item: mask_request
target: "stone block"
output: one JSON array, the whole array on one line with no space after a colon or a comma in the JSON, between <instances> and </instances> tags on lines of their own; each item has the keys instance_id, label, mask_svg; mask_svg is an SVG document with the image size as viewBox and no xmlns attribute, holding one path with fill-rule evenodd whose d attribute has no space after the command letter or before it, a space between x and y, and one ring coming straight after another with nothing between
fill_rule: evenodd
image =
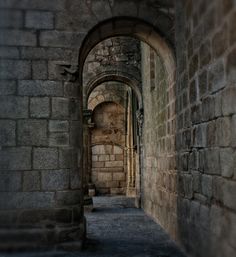
<instances>
[{"instance_id":1,"label":"stone block","mask_svg":"<svg viewBox=\"0 0 236 257\"><path fill-rule=\"evenodd\" d=\"M21 172L17 171L16 172L12 171L11 172L7 171L1 171L0 174L0 191L20 191L21 189Z\"/></svg>"},{"instance_id":2,"label":"stone block","mask_svg":"<svg viewBox=\"0 0 236 257\"><path fill-rule=\"evenodd\" d=\"M52 98L52 117L58 119L65 119L69 117L69 100L66 98L61 98L57 97L59 98Z\"/></svg>"},{"instance_id":3,"label":"stone block","mask_svg":"<svg viewBox=\"0 0 236 257\"><path fill-rule=\"evenodd\" d=\"M220 31L217 32L214 36L212 40L212 49L213 57L216 59L223 54L226 49L227 49L228 39L228 30L227 25L225 25L221 27Z\"/></svg>"},{"instance_id":4,"label":"stone block","mask_svg":"<svg viewBox=\"0 0 236 257\"><path fill-rule=\"evenodd\" d=\"M31 170L33 171L25 171L23 175L23 191L29 192L34 191L40 191L41 185L41 178L40 173L39 171L35 171Z\"/></svg>"},{"instance_id":5,"label":"stone block","mask_svg":"<svg viewBox=\"0 0 236 257\"><path fill-rule=\"evenodd\" d=\"M98 160L98 155L92 155L92 160L93 162L97 162Z\"/></svg>"},{"instance_id":6,"label":"stone block","mask_svg":"<svg viewBox=\"0 0 236 257\"><path fill-rule=\"evenodd\" d=\"M81 181L80 176L81 178L80 171L78 170L71 170L70 173L70 185L71 189L80 189L81 187Z\"/></svg>"},{"instance_id":7,"label":"stone block","mask_svg":"<svg viewBox=\"0 0 236 257\"><path fill-rule=\"evenodd\" d=\"M62 96L63 94L63 87L61 82L50 81L36 80L23 80L19 82L18 90L20 95L31 96Z\"/></svg>"},{"instance_id":8,"label":"stone block","mask_svg":"<svg viewBox=\"0 0 236 257\"><path fill-rule=\"evenodd\" d=\"M125 173L118 173L114 172L113 175L113 180L125 180L126 178Z\"/></svg>"},{"instance_id":9,"label":"stone block","mask_svg":"<svg viewBox=\"0 0 236 257\"><path fill-rule=\"evenodd\" d=\"M15 121L5 120L0 120L0 146L14 146L16 143L16 126Z\"/></svg>"},{"instance_id":10,"label":"stone block","mask_svg":"<svg viewBox=\"0 0 236 257\"><path fill-rule=\"evenodd\" d=\"M59 167L62 168L66 168L77 167L77 163L76 152L71 148L60 148L59 151Z\"/></svg>"},{"instance_id":11,"label":"stone block","mask_svg":"<svg viewBox=\"0 0 236 257\"><path fill-rule=\"evenodd\" d=\"M115 155L115 160L118 161L123 161L124 159L124 155L122 154L118 154L120 155ZM112 160L111 159L111 161L112 161Z\"/></svg>"},{"instance_id":12,"label":"stone block","mask_svg":"<svg viewBox=\"0 0 236 257\"><path fill-rule=\"evenodd\" d=\"M211 65L208 71L208 75L209 91L211 92L215 92L219 90L224 87L225 87L226 81L225 83L225 78L224 65L222 61L219 61Z\"/></svg>"},{"instance_id":13,"label":"stone block","mask_svg":"<svg viewBox=\"0 0 236 257\"><path fill-rule=\"evenodd\" d=\"M76 97L78 94L79 89L77 84L75 83L67 82L65 83L64 84L64 96L67 97Z\"/></svg>"},{"instance_id":14,"label":"stone block","mask_svg":"<svg viewBox=\"0 0 236 257\"><path fill-rule=\"evenodd\" d=\"M57 169L58 167L58 150L55 148L35 148L33 152L33 168L36 169Z\"/></svg>"},{"instance_id":15,"label":"stone block","mask_svg":"<svg viewBox=\"0 0 236 257\"><path fill-rule=\"evenodd\" d=\"M224 117L222 118L218 118L216 122L216 130L215 132L217 137L217 141L220 147L221 146L229 146L231 143L231 118L229 117Z\"/></svg>"},{"instance_id":16,"label":"stone block","mask_svg":"<svg viewBox=\"0 0 236 257\"><path fill-rule=\"evenodd\" d=\"M212 187L213 186L212 182L213 184L212 180L212 176L206 175L202 175L201 180L201 189L203 194L209 199L212 197Z\"/></svg>"},{"instance_id":17,"label":"stone block","mask_svg":"<svg viewBox=\"0 0 236 257\"><path fill-rule=\"evenodd\" d=\"M53 191L64 190L69 188L69 170L50 170L48 171L43 171L41 172L42 190L47 191Z\"/></svg>"},{"instance_id":18,"label":"stone block","mask_svg":"<svg viewBox=\"0 0 236 257\"><path fill-rule=\"evenodd\" d=\"M50 99L47 97L34 97L30 99L30 116L34 118L48 118L50 115Z\"/></svg>"},{"instance_id":19,"label":"stone block","mask_svg":"<svg viewBox=\"0 0 236 257\"><path fill-rule=\"evenodd\" d=\"M56 133L50 133L49 136L49 145L52 146L69 146L69 134L64 132L58 133L58 132Z\"/></svg>"},{"instance_id":20,"label":"stone block","mask_svg":"<svg viewBox=\"0 0 236 257\"><path fill-rule=\"evenodd\" d=\"M56 194L56 202L57 206L66 206L77 205L81 203L81 194L80 190L73 190L69 191L58 191Z\"/></svg>"},{"instance_id":21,"label":"stone block","mask_svg":"<svg viewBox=\"0 0 236 257\"><path fill-rule=\"evenodd\" d=\"M104 167L105 162L100 162L102 161L98 162L100 161L96 162L92 162L92 167L95 168L99 168Z\"/></svg>"},{"instance_id":22,"label":"stone block","mask_svg":"<svg viewBox=\"0 0 236 257\"><path fill-rule=\"evenodd\" d=\"M221 172L222 176L228 178L232 178L234 174L236 171L236 153L234 149L232 148L221 148L220 151L220 162Z\"/></svg>"},{"instance_id":23,"label":"stone block","mask_svg":"<svg viewBox=\"0 0 236 257\"><path fill-rule=\"evenodd\" d=\"M217 131L216 127L217 121L216 123L214 119L213 121L207 123L207 146L209 147L216 146L217 144L217 135L216 131Z\"/></svg>"},{"instance_id":24,"label":"stone block","mask_svg":"<svg viewBox=\"0 0 236 257\"><path fill-rule=\"evenodd\" d=\"M203 67L205 65L209 64L211 60L211 43L208 39L204 44L201 45L200 50L200 66Z\"/></svg>"},{"instance_id":25,"label":"stone block","mask_svg":"<svg viewBox=\"0 0 236 257\"><path fill-rule=\"evenodd\" d=\"M0 150L0 170L30 170L31 168L31 148L29 147L20 147L16 148L8 148Z\"/></svg>"},{"instance_id":26,"label":"stone block","mask_svg":"<svg viewBox=\"0 0 236 257\"><path fill-rule=\"evenodd\" d=\"M36 60L57 60L69 61L72 59L73 51L69 50L71 49L56 48L52 47L54 48L32 47L22 47L21 50L21 55L23 59Z\"/></svg>"},{"instance_id":27,"label":"stone block","mask_svg":"<svg viewBox=\"0 0 236 257\"><path fill-rule=\"evenodd\" d=\"M203 124L199 125L193 128L193 133L192 137L193 135L192 141L193 139L193 146L196 147L206 147L206 124Z\"/></svg>"},{"instance_id":28,"label":"stone block","mask_svg":"<svg viewBox=\"0 0 236 257\"><path fill-rule=\"evenodd\" d=\"M25 0L20 0L22 1L17 2L17 8L22 9L32 9L45 10L60 11L64 10L65 6L65 0L50 0L52 1L44 0L37 1ZM15 0L8 0L6 1L1 1L0 3L0 7L7 8L11 8L15 7L16 3Z\"/></svg>"},{"instance_id":29,"label":"stone block","mask_svg":"<svg viewBox=\"0 0 236 257\"><path fill-rule=\"evenodd\" d=\"M17 60L0 60L0 78L3 79L29 79L31 76L31 64L29 61Z\"/></svg>"},{"instance_id":30,"label":"stone block","mask_svg":"<svg viewBox=\"0 0 236 257\"><path fill-rule=\"evenodd\" d=\"M5 193L1 193L0 204L0 208L5 210L12 209L21 209L42 208L48 208L54 206L54 192L3 192Z\"/></svg>"},{"instance_id":31,"label":"stone block","mask_svg":"<svg viewBox=\"0 0 236 257\"><path fill-rule=\"evenodd\" d=\"M236 146L236 136L235 132L236 124L236 115L234 115L232 116L231 131L231 146L234 146L232 147Z\"/></svg>"},{"instance_id":32,"label":"stone block","mask_svg":"<svg viewBox=\"0 0 236 257\"><path fill-rule=\"evenodd\" d=\"M193 188L194 192L199 193L200 193L201 189L201 176L199 172L197 171L192 171L193 181Z\"/></svg>"},{"instance_id":33,"label":"stone block","mask_svg":"<svg viewBox=\"0 0 236 257\"><path fill-rule=\"evenodd\" d=\"M1 30L0 45L13 46L36 46L37 42L36 32L34 31L30 31L24 30L26 31L20 30Z\"/></svg>"},{"instance_id":34,"label":"stone block","mask_svg":"<svg viewBox=\"0 0 236 257\"><path fill-rule=\"evenodd\" d=\"M53 47L72 48L79 48L86 34L84 33L73 32L57 31L42 31L40 34L40 46Z\"/></svg>"},{"instance_id":35,"label":"stone block","mask_svg":"<svg viewBox=\"0 0 236 257\"><path fill-rule=\"evenodd\" d=\"M28 116L28 98L26 97L7 96L6 96L0 96L1 107L0 110L0 118L14 118L12 119L27 118Z\"/></svg>"},{"instance_id":36,"label":"stone block","mask_svg":"<svg viewBox=\"0 0 236 257\"><path fill-rule=\"evenodd\" d=\"M20 53L19 54L19 49L15 47L0 47L0 55L2 59L19 59Z\"/></svg>"},{"instance_id":37,"label":"stone block","mask_svg":"<svg viewBox=\"0 0 236 257\"><path fill-rule=\"evenodd\" d=\"M8 95L12 95L16 93L16 81L12 80L0 80L0 95L6 96Z\"/></svg>"},{"instance_id":38,"label":"stone block","mask_svg":"<svg viewBox=\"0 0 236 257\"><path fill-rule=\"evenodd\" d=\"M223 115L228 115L235 114L236 112L236 103L235 98L236 100L236 88L234 87L228 87L223 91L222 96L222 111Z\"/></svg>"},{"instance_id":39,"label":"stone block","mask_svg":"<svg viewBox=\"0 0 236 257\"><path fill-rule=\"evenodd\" d=\"M229 29L230 35L229 33L230 39L230 44L233 45L236 41L235 29L236 29L235 25L236 23L236 11L233 11L231 14L229 25Z\"/></svg>"},{"instance_id":40,"label":"stone block","mask_svg":"<svg viewBox=\"0 0 236 257\"><path fill-rule=\"evenodd\" d=\"M34 80L46 80L48 76L48 71L47 62L45 61L39 60L41 61L32 61L32 76Z\"/></svg>"},{"instance_id":41,"label":"stone block","mask_svg":"<svg viewBox=\"0 0 236 257\"><path fill-rule=\"evenodd\" d=\"M213 97L207 97L203 99L202 104L202 119L203 121L207 121L213 119L215 116L215 98Z\"/></svg>"},{"instance_id":42,"label":"stone block","mask_svg":"<svg viewBox=\"0 0 236 257\"><path fill-rule=\"evenodd\" d=\"M207 76L207 72L205 69L199 76L198 82L199 92L199 97L202 98L206 93L208 89Z\"/></svg>"},{"instance_id":43,"label":"stone block","mask_svg":"<svg viewBox=\"0 0 236 257\"><path fill-rule=\"evenodd\" d=\"M109 161L105 162L105 167L122 167L124 165L123 161Z\"/></svg>"},{"instance_id":44,"label":"stone block","mask_svg":"<svg viewBox=\"0 0 236 257\"><path fill-rule=\"evenodd\" d=\"M98 156L98 161L102 161L101 162L105 161L109 161L110 160L110 156L108 155L102 155Z\"/></svg>"},{"instance_id":45,"label":"stone block","mask_svg":"<svg viewBox=\"0 0 236 257\"><path fill-rule=\"evenodd\" d=\"M23 146L31 145L36 146L44 146L48 144L47 133L47 121L43 120L20 120L19 122L18 120L17 133L17 143Z\"/></svg>"},{"instance_id":46,"label":"stone block","mask_svg":"<svg viewBox=\"0 0 236 257\"><path fill-rule=\"evenodd\" d=\"M64 120L50 120L49 123L49 131L52 132L68 132L69 128L69 122Z\"/></svg>"},{"instance_id":47,"label":"stone block","mask_svg":"<svg viewBox=\"0 0 236 257\"><path fill-rule=\"evenodd\" d=\"M18 10L0 10L0 24L2 28L22 28L23 26L23 12Z\"/></svg>"},{"instance_id":48,"label":"stone block","mask_svg":"<svg viewBox=\"0 0 236 257\"><path fill-rule=\"evenodd\" d=\"M236 53L236 49L233 49L229 54L227 58L226 64L226 68L227 80L231 83L235 83L236 81L236 58L235 60Z\"/></svg>"},{"instance_id":49,"label":"stone block","mask_svg":"<svg viewBox=\"0 0 236 257\"><path fill-rule=\"evenodd\" d=\"M221 175L220 164L219 149L217 148L211 148L213 149L209 149L204 152L205 165L204 169L204 173L209 174Z\"/></svg>"},{"instance_id":50,"label":"stone block","mask_svg":"<svg viewBox=\"0 0 236 257\"><path fill-rule=\"evenodd\" d=\"M98 182L112 181L112 173L108 172L104 173L106 172L98 172L97 177Z\"/></svg>"},{"instance_id":51,"label":"stone block","mask_svg":"<svg viewBox=\"0 0 236 257\"><path fill-rule=\"evenodd\" d=\"M54 27L54 16L52 12L38 11L26 11L25 22L25 26L26 28L39 29L53 29Z\"/></svg>"},{"instance_id":52,"label":"stone block","mask_svg":"<svg viewBox=\"0 0 236 257\"><path fill-rule=\"evenodd\" d=\"M113 153L116 154L123 154L123 149L117 146L114 146L113 149Z\"/></svg>"},{"instance_id":53,"label":"stone block","mask_svg":"<svg viewBox=\"0 0 236 257\"><path fill-rule=\"evenodd\" d=\"M236 209L236 181L225 180L225 184L224 182L222 190L223 192L223 201L224 205L231 209L235 211Z\"/></svg>"}]
</instances>

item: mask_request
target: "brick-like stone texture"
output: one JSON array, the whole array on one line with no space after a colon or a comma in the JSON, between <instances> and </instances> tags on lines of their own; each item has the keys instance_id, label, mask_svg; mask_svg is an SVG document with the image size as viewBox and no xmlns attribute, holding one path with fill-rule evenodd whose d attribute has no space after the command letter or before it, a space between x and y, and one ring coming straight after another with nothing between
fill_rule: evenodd
<instances>
[{"instance_id":1,"label":"brick-like stone texture","mask_svg":"<svg viewBox=\"0 0 236 257\"><path fill-rule=\"evenodd\" d=\"M25 24L26 28L39 29L53 29L54 25L54 19L53 14L52 12L34 11L27 11L26 14L25 20Z\"/></svg>"},{"instance_id":2,"label":"brick-like stone texture","mask_svg":"<svg viewBox=\"0 0 236 257\"><path fill-rule=\"evenodd\" d=\"M5 120L0 120L0 145L3 146L12 146L16 145L16 125L15 121Z\"/></svg>"},{"instance_id":3,"label":"brick-like stone texture","mask_svg":"<svg viewBox=\"0 0 236 257\"><path fill-rule=\"evenodd\" d=\"M33 168L36 169L57 169L58 167L58 150L55 148L35 148L33 151Z\"/></svg>"},{"instance_id":4,"label":"brick-like stone texture","mask_svg":"<svg viewBox=\"0 0 236 257\"><path fill-rule=\"evenodd\" d=\"M18 126L17 130L17 134L18 138L17 140L18 144L24 146L28 145L31 146L31 145L36 146L43 146L47 145L48 141L47 136L47 121L41 120L20 120L22 121L18 121L17 126Z\"/></svg>"},{"instance_id":5,"label":"brick-like stone texture","mask_svg":"<svg viewBox=\"0 0 236 257\"><path fill-rule=\"evenodd\" d=\"M50 171L43 171L41 172L42 180L42 190L47 191L51 191L64 190L69 188L69 171L67 170L52 170Z\"/></svg>"},{"instance_id":6,"label":"brick-like stone texture","mask_svg":"<svg viewBox=\"0 0 236 257\"><path fill-rule=\"evenodd\" d=\"M50 99L47 97L34 97L30 99L30 116L33 118L49 118L50 114Z\"/></svg>"}]
</instances>

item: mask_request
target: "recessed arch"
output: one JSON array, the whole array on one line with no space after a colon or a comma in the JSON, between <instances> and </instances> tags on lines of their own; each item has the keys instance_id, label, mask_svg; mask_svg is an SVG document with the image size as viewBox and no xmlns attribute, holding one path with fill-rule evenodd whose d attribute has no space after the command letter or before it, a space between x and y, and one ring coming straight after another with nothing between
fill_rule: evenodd
<instances>
[{"instance_id":1,"label":"recessed arch","mask_svg":"<svg viewBox=\"0 0 236 257\"><path fill-rule=\"evenodd\" d=\"M141 86L139 81L135 78L129 74L124 72L118 71L111 71L109 72L104 72L99 74L95 77L91 79L88 83L84 93L85 98L84 101L84 108L86 109L87 107L88 99L92 91L97 87L103 83L106 82L114 81L123 83L133 89L134 92L137 98L139 106L139 109L143 108L143 103L142 99Z\"/></svg>"},{"instance_id":2,"label":"recessed arch","mask_svg":"<svg viewBox=\"0 0 236 257\"><path fill-rule=\"evenodd\" d=\"M174 53L171 46L169 42L162 37L153 26L142 20L137 18L121 17L117 17L115 18L109 19L102 22L97 25L92 29L90 31L85 38L81 46L79 54L79 78L82 86L83 65L90 51L100 42L108 38L119 36L129 36L134 37L140 40L145 42L153 48L156 52L162 59L168 74L168 78L170 82L174 82L175 78L175 71L176 65Z\"/></svg>"}]
</instances>

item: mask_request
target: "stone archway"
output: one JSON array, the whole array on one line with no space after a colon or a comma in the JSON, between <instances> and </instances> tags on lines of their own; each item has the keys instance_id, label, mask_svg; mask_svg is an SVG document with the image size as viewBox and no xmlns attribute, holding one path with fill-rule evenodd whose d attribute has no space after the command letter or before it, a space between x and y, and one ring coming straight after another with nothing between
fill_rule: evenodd
<instances>
[{"instance_id":1,"label":"stone archway","mask_svg":"<svg viewBox=\"0 0 236 257\"><path fill-rule=\"evenodd\" d=\"M171 148L169 154L163 147L163 142L167 140L170 145L174 145L175 137L174 125L175 121L175 113L174 108L175 102L175 72L176 70L174 54L169 43L160 36L154 28L153 26L139 19L123 17L124 18L115 18L104 21L100 23L90 31L84 40L80 50L79 59L79 84L83 86L83 65L89 52L100 42L111 37L118 36L129 36L134 37L146 43L154 50L154 54L150 52L150 56L158 56L158 61L165 71L164 86L162 84L162 91L159 97L155 92L150 99L146 99L147 103L155 102L154 96L162 102L166 109L171 107L172 110L170 114L166 111L159 115L159 109L153 110L152 109L155 119L152 118L152 113L147 114L151 122L157 120L156 114L161 117L161 127L155 131L155 127L153 127L154 130L146 134L151 145L157 143L157 149L162 149L163 153L152 156L154 152L149 146L150 155L145 158L145 169L149 170L161 168L161 176L165 176L163 170L164 166L170 174L171 179L176 180L176 171L170 164L175 158L175 153L173 147ZM172 127L170 136L156 141L155 137L150 140L151 136L156 133L158 137L163 137L163 130L171 121ZM172 214L172 209L168 211L168 200L163 208L168 212L169 218L174 223L173 227L176 227L176 221L175 217L176 213ZM170 230L165 221L167 217L161 216L161 225L163 225L173 237L176 237L176 229ZM151 203L147 203L144 207L147 212L156 218L163 213L159 214L155 213ZM148 183L155 187L154 181L157 181L157 173L156 177L151 179ZM175 193L171 192L167 192L167 197L172 197L174 202L175 197ZM171 98L165 97L161 101L162 93L166 94L171 94ZM164 180L159 179L158 181L164 189L165 185ZM143 113L139 114L141 126L143 122ZM141 152L141 160L144 160L143 152ZM147 191L150 186L146 183L145 186ZM160 106L158 106L156 101L155 108L159 108ZM148 196L153 197L154 192ZM144 164L140 164L142 170ZM157 195L163 193L157 191ZM165 164L160 164L159 162L163 162ZM81 95L87 95L85 94L81 93ZM159 89L155 89L156 92ZM159 124L155 124L156 127ZM163 165L158 167L157 165Z\"/></svg>"}]
</instances>

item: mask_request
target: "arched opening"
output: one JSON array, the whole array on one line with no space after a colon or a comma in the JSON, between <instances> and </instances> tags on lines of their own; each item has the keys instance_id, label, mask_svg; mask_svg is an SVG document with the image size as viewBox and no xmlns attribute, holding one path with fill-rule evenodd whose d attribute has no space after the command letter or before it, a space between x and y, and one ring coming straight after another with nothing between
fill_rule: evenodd
<instances>
[{"instance_id":1,"label":"arched opening","mask_svg":"<svg viewBox=\"0 0 236 257\"><path fill-rule=\"evenodd\" d=\"M97 25L86 37L80 50L79 61L79 82L83 89L83 106L87 108L87 104L88 96L97 85L103 82L114 80L121 82L125 82L130 85L139 101L140 111L137 115L136 124L139 128L138 150L140 175L137 181L138 187L136 192L137 194L136 202L142 202L142 206L144 210L160 222L174 238L177 232L171 229L177 226L170 227L166 222L166 216L168 216L168 220L175 224L177 223L176 212L176 193L174 187L168 185L163 178L170 180L172 184L176 184L175 151L175 66L175 60L174 55L169 43L163 39L151 25L138 19L125 18L117 18L105 21ZM112 71L109 69L99 73L92 77L86 85L83 84L83 68L87 57L94 47L95 47L101 42L115 37L128 36L137 39L141 41L140 50L143 60L143 64L140 70L142 74L139 81L132 78L129 74L129 69L120 71L119 69ZM140 91L136 89L140 87Z\"/></svg>"}]
</instances>

